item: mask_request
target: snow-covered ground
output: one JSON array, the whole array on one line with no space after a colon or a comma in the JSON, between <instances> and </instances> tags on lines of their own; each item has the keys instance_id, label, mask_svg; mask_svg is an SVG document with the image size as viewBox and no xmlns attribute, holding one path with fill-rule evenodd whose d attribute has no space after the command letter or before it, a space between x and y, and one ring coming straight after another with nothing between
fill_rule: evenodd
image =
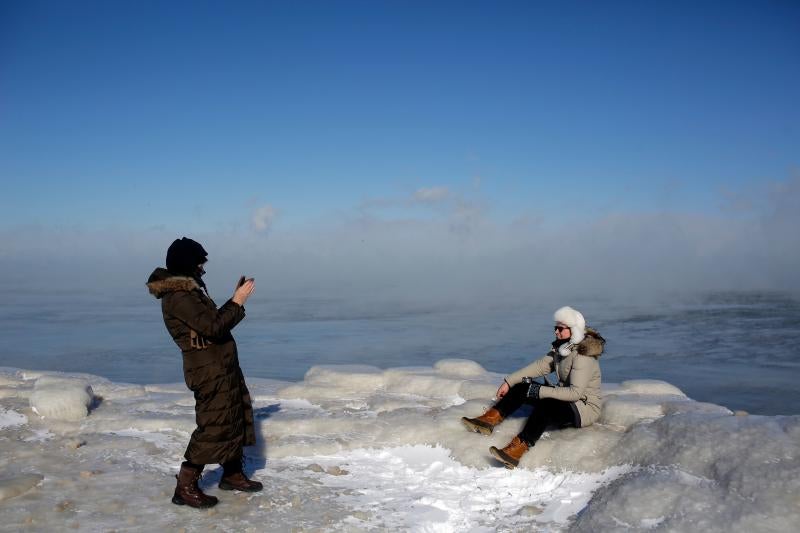
<instances>
[{"instance_id":1,"label":"snow-covered ground","mask_svg":"<svg viewBox=\"0 0 800 533\"><path fill-rule=\"evenodd\" d=\"M793 531L800 519L800 416L770 417L735 414L723 407L693 401L672 385L658 381L629 381L605 387L605 406L601 422L589 428L551 431L524 457L518 470L505 470L488 455L488 446L503 445L521 428L523 415L507 420L490 438L465 431L459 421L461 415L476 416L488 406L501 377L467 360L444 360L431 367L381 369L362 366L313 367L299 384L249 378L248 383L255 402L259 444L248 451L248 470L266 486L260 494L229 493L216 489L220 469L209 466L201 484L222 501L214 509L199 511L170 504L175 474L193 425L193 398L183 384L141 386L115 383L96 376L0 369L0 530L81 530L92 531L173 530L278 531L300 530L512 531Z\"/></svg>"}]
</instances>

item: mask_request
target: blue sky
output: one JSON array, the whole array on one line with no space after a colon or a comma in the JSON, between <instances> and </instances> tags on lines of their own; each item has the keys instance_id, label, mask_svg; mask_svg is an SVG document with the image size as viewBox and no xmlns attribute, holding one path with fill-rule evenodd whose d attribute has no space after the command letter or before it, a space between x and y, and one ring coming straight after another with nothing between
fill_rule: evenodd
<instances>
[{"instance_id":1,"label":"blue sky","mask_svg":"<svg viewBox=\"0 0 800 533\"><path fill-rule=\"evenodd\" d=\"M270 239L284 231L366 216L379 219L424 219L475 207L498 223L559 218L567 204L575 217L602 217L618 213L724 213L729 192L741 200L793 178L800 162L800 4L793 2L67 2L7 1L0 5L0 231L35 226L41 230L121 228L134 234L158 227L174 233L225 231L243 235L260 230L252 224L260 208ZM418 201L430 190L444 191L428 201Z\"/></svg>"}]
</instances>

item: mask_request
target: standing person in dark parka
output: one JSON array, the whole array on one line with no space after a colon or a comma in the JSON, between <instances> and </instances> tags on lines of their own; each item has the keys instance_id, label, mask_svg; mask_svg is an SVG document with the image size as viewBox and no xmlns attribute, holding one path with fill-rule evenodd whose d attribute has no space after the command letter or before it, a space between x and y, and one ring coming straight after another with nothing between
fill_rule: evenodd
<instances>
[{"instance_id":1,"label":"standing person in dark parka","mask_svg":"<svg viewBox=\"0 0 800 533\"><path fill-rule=\"evenodd\" d=\"M219 484L220 489L253 492L262 490L262 484L248 479L243 472L243 446L255 444L252 405L239 363L236 344L230 331L245 317L244 304L254 289L254 279L249 279L237 287L232 298L218 309L209 296L202 278L208 254L199 243L185 237L174 241L167 251L166 268L156 268L147 281L149 292L161 300L163 317L167 330L182 352L185 382L194 395L197 428L192 435L181 466L172 503L200 508L210 507L219 502L217 498L203 493L197 484L205 464L223 465L223 475Z\"/></svg>"}]
</instances>

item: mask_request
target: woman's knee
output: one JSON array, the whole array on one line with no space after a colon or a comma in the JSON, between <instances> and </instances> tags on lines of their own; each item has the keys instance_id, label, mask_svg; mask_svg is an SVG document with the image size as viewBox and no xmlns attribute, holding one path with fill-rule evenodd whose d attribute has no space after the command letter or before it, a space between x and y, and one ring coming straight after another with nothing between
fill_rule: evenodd
<instances>
[{"instance_id":1,"label":"woman's knee","mask_svg":"<svg viewBox=\"0 0 800 533\"><path fill-rule=\"evenodd\" d=\"M558 400L550 398L539 399L537 405L541 405L543 409L552 410L558 407L562 402Z\"/></svg>"},{"instance_id":2,"label":"woman's knee","mask_svg":"<svg viewBox=\"0 0 800 533\"><path fill-rule=\"evenodd\" d=\"M560 401L548 398L546 399L542 399L536 400L533 409L533 414L537 414L540 418L548 419L552 418L558 410Z\"/></svg>"}]
</instances>

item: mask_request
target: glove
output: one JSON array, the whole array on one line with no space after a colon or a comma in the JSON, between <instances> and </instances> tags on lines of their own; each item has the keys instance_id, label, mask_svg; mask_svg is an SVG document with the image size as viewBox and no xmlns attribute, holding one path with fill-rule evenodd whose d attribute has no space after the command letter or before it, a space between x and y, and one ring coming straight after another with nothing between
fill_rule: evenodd
<instances>
[{"instance_id":1,"label":"glove","mask_svg":"<svg viewBox=\"0 0 800 533\"><path fill-rule=\"evenodd\" d=\"M527 396L528 398L539 399L539 394L541 386L539 383L533 382L535 383L531 383L527 392Z\"/></svg>"},{"instance_id":2,"label":"glove","mask_svg":"<svg viewBox=\"0 0 800 533\"><path fill-rule=\"evenodd\" d=\"M527 383L529 386L526 395L528 398L539 399L539 393L541 386L541 384L533 380L533 378L528 377L524 377L522 380L523 383Z\"/></svg>"}]
</instances>

